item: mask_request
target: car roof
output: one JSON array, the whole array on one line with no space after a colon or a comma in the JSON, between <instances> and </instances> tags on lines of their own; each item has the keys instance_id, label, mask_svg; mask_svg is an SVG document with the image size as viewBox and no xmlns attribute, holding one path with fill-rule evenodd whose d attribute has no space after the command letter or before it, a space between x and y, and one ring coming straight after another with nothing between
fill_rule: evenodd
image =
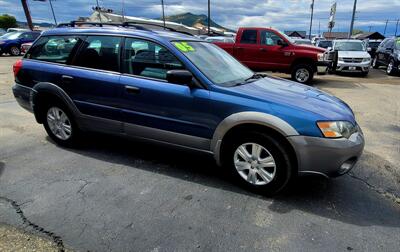
<instances>
[{"instance_id":1,"label":"car roof","mask_svg":"<svg viewBox=\"0 0 400 252\"><path fill-rule=\"evenodd\" d=\"M162 30L141 30L133 28L125 27L112 26L110 27L61 27L45 31L42 35L44 36L55 35L81 34L109 35L128 36L132 36L152 39L155 40L163 40L164 42L168 42L177 40L192 41L205 41L192 36L191 36L177 32L166 31Z\"/></svg>"}]
</instances>

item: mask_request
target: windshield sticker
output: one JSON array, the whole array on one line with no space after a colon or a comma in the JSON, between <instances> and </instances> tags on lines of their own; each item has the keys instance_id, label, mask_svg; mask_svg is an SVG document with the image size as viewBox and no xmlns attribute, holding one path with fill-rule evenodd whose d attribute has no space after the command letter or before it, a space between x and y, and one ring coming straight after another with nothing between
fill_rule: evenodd
<instances>
[{"instance_id":1,"label":"windshield sticker","mask_svg":"<svg viewBox=\"0 0 400 252\"><path fill-rule=\"evenodd\" d=\"M396 41L396 43L399 47L400 45L400 38L397 38Z\"/></svg>"},{"instance_id":2,"label":"windshield sticker","mask_svg":"<svg viewBox=\"0 0 400 252\"><path fill-rule=\"evenodd\" d=\"M183 52L192 52L196 50L186 42L175 42L172 44L174 44L176 48Z\"/></svg>"}]
</instances>

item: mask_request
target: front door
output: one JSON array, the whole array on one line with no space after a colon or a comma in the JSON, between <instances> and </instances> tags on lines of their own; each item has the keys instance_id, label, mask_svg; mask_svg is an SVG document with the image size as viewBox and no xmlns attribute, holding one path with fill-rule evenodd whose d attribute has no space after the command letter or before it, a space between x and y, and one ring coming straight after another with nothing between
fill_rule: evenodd
<instances>
[{"instance_id":1,"label":"front door","mask_svg":"<svg viewBox=\"0 0 400 252\"><path fill-rule=\"evenodd\" d=\"M273 32L268 30L260 30L260 47L259 52L256 56L258 64L262 65L267 69L279 70L280 69L287 69L291 62L292 54L289 47L285 47L281 45L277 45L279 40L283 41L283 39L279 36Z\"/></svg>"},{"instance_id":2,"label":"front door","mask_svg":"<svg viewBox=\"0 0 400 252\"><path fill-rule=\"evenodd\" d=\"M205 149L209 148L209 140L212 135L212 131L208 125L207 120L203 113L208 110L209 91L201 88L191 88L187 85L168 83L166 79L167 70L180 69L184 69L183 64L167 49L153 42L145 40L133 38L126 38L123 51L123 70L124 74L121 77L120 82L124 90L121 96L122 112L122 117L125 124L124 128L127 134L164 141L196 148Z\"/></svg>"}]
</instances>

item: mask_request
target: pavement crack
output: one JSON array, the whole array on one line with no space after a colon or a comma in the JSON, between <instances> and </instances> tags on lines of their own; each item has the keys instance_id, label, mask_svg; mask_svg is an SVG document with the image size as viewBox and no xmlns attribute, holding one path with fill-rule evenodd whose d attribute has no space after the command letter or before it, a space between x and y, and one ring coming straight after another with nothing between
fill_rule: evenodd
<instances>
[{"instance_id":1,"label":"pavement crack","mask_svg":"<svg viewBox=\"0 0 400 252\"><path fill-rule=\"evenodd\" d=\"M0 199L9 203L23 222L25 224L32 228L36 231L44 235L50 237L57 246L59 252L64 252L65 250L64 244L63 241L60 236L58 236L52 232L47 230L31 221L26 217L19 204L15 201L6 197L0 195Z\"/></svg>"},{"instance_id":2,"label":"pavement crack","mask_svg":"<svg viewBox=\"0 0 400 252\"><path fill-rule=\"evenodd\" d=\"M387 191L381 188L375 186L370 183L365 179L358 177L352 173L347 173L347 175L352 178L362 182L363 183L369 188L373 190L384 197L390 200L399 205L400 205L400 196L397 195L393 193Z\"/></svg>"}]
</instances>

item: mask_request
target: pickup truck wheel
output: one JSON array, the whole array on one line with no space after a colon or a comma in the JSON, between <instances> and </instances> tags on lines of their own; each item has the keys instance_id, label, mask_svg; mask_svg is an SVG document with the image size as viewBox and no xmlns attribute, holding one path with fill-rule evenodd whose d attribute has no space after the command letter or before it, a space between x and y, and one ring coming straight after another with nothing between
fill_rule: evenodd
<instances>
[{"instance_id":1,"label":"pickup truck wheel","mask_svg":"<svg viewBox=\"0 0 400 252\"><path fill-rule=\"evenodd\" d=\"M298 64L293 67L291 75L292 79L298 82L303 83L309 83L312 81L314 73L313 70L312 66L311 66L308 64Z\"/></svg>"},{"instance_id":2,"label":"pickup truck wheel","mask_svg":"<svg viewBox=\"0 0 400 252\"><path fill-rule=\"evenodd\" d=\"M377 58L377 56L375 56L372 63L372 67L375 69L378 69L379 68L379 64Z\"/></svg>"},{"instance_id":3,"label":"pickup truck wheel","mask_svg":"<svg viewBox=\"0 0 400 252\"><path fill-rule=\"evenodd\" d=\"M75 146L77 144L80 133L79 129L75 123L72 115L65 105L60 102L50 102L44 109L42 114L44 115L43 121L44 127L49 136L53 141L62 146L69 147Z\"/></svg>"},{"instance_id":4,"label":"pickup truck wheel","mask_svg":"<svg viewBox=\"0 0 400 252\"><path fill-rule=\"evenodd\" d=\"M20 54L20 49L16 46L12 46L10 49L10 54L13 56L19 56Z\"/></svg>"},{"instance_id":5,"label":"pickup truck wheel","mask_svg":"<svg viewBox=\"0 0 400 252\"><path fill-rule=\"evenodd\" d=\"M240 137L236 136L224 144L223 155L223 164L231 173L234 179L244 187L257 193L268 194L275 194L284 188L290 180L292 172L292 167L289 155L282 145L274 138L266 134L258 132L250 132L245 135Z\"/></svg>"}]
</instances>

